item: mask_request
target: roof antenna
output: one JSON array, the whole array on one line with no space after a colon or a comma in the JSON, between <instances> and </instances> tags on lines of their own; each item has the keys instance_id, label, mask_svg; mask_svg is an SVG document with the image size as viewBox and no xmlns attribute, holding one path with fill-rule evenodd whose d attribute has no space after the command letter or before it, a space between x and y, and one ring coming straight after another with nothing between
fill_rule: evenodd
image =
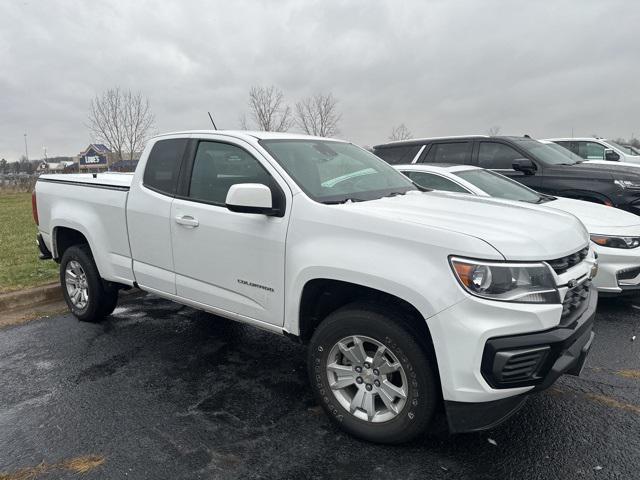
<instances>
[{"instance_id":1,"label":"roof antenna","mask_svg":"<svg viewBox=\"0 0 640 480\"><path fill-rule=\"evenodd\" d=\"M212 125L213 123L214 130L217 130L216 124L215 123L210 112L207 112L211 121Z\"/></svg>"}]
</instances>

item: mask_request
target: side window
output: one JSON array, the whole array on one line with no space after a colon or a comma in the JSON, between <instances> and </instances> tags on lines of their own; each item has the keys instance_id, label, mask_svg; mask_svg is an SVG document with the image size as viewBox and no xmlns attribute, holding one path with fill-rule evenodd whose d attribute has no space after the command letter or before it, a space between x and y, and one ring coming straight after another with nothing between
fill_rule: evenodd
<instances>
[{"instance_id":1,"label":"side window","mask_svg":"<svg viewBox=\"0 0 640 480\"><path fill-rule=\"evenodd\" d=\"M433 144L425 160L428 163L440 163L463 164L471 164L471 142L456 142L454 143L441 143Z\"/></svg>"},{"instance_id":2,"label":"side window","mask_svg":"<svg viewBox=\"0 0 640 480\"><path fill-rule=\"evenodd\" d=\"M221 205L225 204L227 193L232 185L243 183L259 183L274 188L274 183L271 176L257 160L247 152L239 147L229 144L207 141L201 141L198 146L193 166L188 197L194 200Z\"/></svg>"},{"instance_id":3,"label":"side window","mask_svg":"<svg viewBox=\"0 0 640 480\"><path fill-rule=\"evenodd\" d=\"M428 189L464 193L470 193L470 192L451 180L436 174L414 171L404 171L402 172L417 184Z\"/></svg>"},{"instance_id":4,"label":"side window","mask_svg":"<svg viewBox=\"0 0 640 480\"><path fill-rule=\"evenodd\" d=\"M569 150L575 154L579 155L579 152L577 142L569 141L556 141L557 144Z\"/></svg>"},{"instance_id":5,"label":"side window","mask_svg":"<svg viewBox=\"0 0 640 480\"><path fill-rule=\"evenodd\" d=\"M602 160L606 158L604 153L605 147L599 143L591 142L578 142L579 149L578 154L582 157L589 160Z\"/></svg>"},{"instance_id":6,"label":"side window","mask_svg":"<svg viewBox=\"0 0 640 480\"><path fill-rule=\"evenodd\" d=\"M399 146L379 148L374 150L375 154L390 164L408 164L412 162L421 147L420 145L416 145L412 146Z\"/></svg>"},{"instance_id":7,"label":"side window","mask_svg":"<svg viewBox=\"0 0 640 480\"><path fill-rule=\"evenodd\" d=\"M178 177L182 158L188 139L169 139L156 142L151 151L147 160L143 177L143 184L147 187L162 193L173 195L175 194Z\"/></svg>"},{"instance_id":8,"label":"side window","mask_svg":"<svg viewBox=\"0 0 640 480\"><path fill-rule=\"evenodd\" d=\"M479 147L478 160L478 166L481 167L491 169L512 169L513 160L520 158L524 156L510 146L501 143L491 142L481 142Z\"/></svg>"}]
</instances>

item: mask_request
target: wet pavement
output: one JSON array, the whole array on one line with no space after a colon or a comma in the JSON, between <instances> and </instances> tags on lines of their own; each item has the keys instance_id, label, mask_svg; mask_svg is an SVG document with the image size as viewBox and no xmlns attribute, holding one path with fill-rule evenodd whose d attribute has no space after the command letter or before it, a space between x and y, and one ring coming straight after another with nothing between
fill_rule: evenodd
<instances>
[{"instance_id":1,"label":"wet pavement","mask_svg":"<svg viewBox=\"0 0 640 480\"><path fill-rule=\"evenodd\" d=\"M37 478L77 478L90 479L305 478L414 479L550 479L640 479L640 337L640 310L620 301L601 302L595 326L597 336L582 377L562 377L551 390L532 396L523 409L506 423L488 432L450 436L444 430L407 445L391 447L368 444L347 436L333 426L313 400L306 378L305 348L285 338L202 313L150 296L127 299L107 322L97 325L77 322L71 315L62 315L0 330L0 479Z\"/></svg>"}]
</instances>

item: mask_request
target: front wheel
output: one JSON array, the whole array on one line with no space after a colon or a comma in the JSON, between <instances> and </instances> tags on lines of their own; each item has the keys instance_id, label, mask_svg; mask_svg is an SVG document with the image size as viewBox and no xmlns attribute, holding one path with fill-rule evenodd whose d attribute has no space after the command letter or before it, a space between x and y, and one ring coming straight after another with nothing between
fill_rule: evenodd
<instances>
[{"instance_id":1,"label":"front wheel","mask_svg":"<svg viewBox=\"0 0 640 480\"><path fill-rule=\"evenodd\" d=\"M365 304L353 304L342 308L331 314L321 323L312 337L309 350L309 373L315 396L332 420L352 435L365 440L381 443L400 443L408 441L425 432L430 423L440 396L433 365L425 351L403 324L406 320L392 310L381 306L369 306Z\"/></svg>"},{"instance_id":2,"label":"front wheel","mask_svg":"<svg viewBox=\"0 0 640 480\"><path fill-rule=\"evenodd\" d=\"M64 298L71 312L81 321L98 322L111 313L117 305L118 293L117 288L105 286L100 276L89 248L87 245L71 246L64 252L60 264L60 277Z\"/></svg>"}]
</instances>

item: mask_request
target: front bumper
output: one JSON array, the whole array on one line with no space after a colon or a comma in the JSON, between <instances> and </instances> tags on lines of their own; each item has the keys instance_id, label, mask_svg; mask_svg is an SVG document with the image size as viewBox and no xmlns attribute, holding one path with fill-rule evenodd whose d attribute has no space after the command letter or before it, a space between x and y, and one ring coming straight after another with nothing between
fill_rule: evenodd
<instances>
[{"instance_id":1,"label":"front bumper","mask_svg":"<svg viewBox=\"0 0 640 480\"><path fill-rule=\"evenodd\" d=\"M481 370L484 379L492 389L514 392L514 388L529 387L525 393L486 402L461 402L444 400L450 429L453 433L483 430L495 426L507 419L523 405L529 393L542 390L550 386L563 374L579 375L585 362L594 337L592 330L597 302L597 292L591 291L587 307L579 317L569 325L557 327L538 332L489 338L485 343ZM508 363L515 358L515 363Z\"/></svg>"},{"instance_id":2,"label":"front bumper","mask_svg":"<svg viewBox=\"0 0 640 480\"><path fill-rule=\"evenodd\" d=\"M596 246L595 249L598 255L598 260L599 264L598 273L593 280L593 284L598 290L602 296L611 296L623 294L628 295L640 294L640 248L632 249L621 249Z\"/></svg>"}]
</instances>

